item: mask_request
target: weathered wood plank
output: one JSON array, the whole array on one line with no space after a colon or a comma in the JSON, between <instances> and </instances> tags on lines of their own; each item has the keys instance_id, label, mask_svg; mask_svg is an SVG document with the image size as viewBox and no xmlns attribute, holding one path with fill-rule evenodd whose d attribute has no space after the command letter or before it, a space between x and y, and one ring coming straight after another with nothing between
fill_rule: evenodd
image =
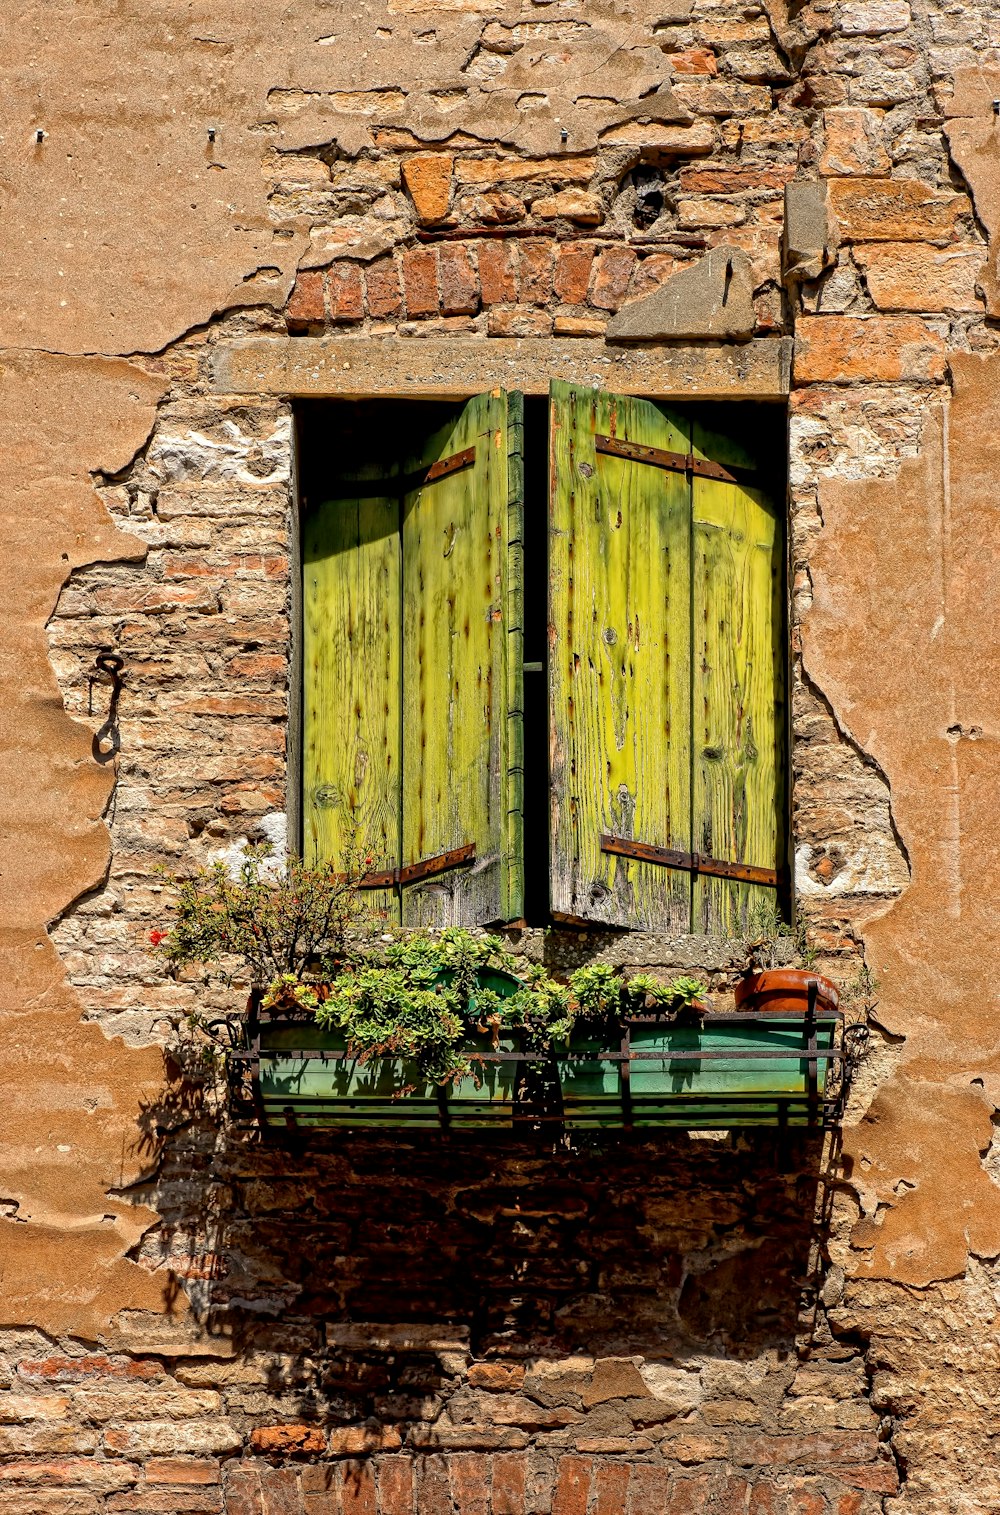
<instances>
[{"instance_id":1,"label":"weathered wood plank","mask_svg":"<svg viewBox=\"0 0 1000 1515\"><path fill-rule=\"evenodd\" d=\"M215 393L314 397L459 399L499 386L536 395L547 394L552 379L663 399L725 398L784 399L790 391L791 339L764 338L741 344L707 344L685 347L656 344L616 347L598 339L500 338L414 338L349 336L240 338L216 345L211 358L210 381Z\"/></svg>"},{"instance_id":2,"label":"weathered wood plank","mask_svg":"<svg viewBox=\"0 0 1000 1515\"><path fill-rule=\"evenodd\" d=\"M693 733L693 829L695 849L726 859L779 870L785 862L785 699L783 534L776 504L761 490L695 477L693 484L694 580ZM743 928L755 901L776 902L774 889L699 876L694 889L693 930L734 934ZM694 451L717 462L747 466L753 462L737 440L694 426Z\"/></svg>"},{"instance_id":3,"label":"weathered wood plank","mask_svg":"<svg viewBox=\"0 0 1000 1515\"><path fill-rule=\"evenodd\" d=\"M690 929L690 880L687 875L601 852L602 831L690 852L690 484L686 475L657 470L635 461L595 453L596 432L672 451L688 451L688 429L651 402L553 383L551 429L549 629L550 655L551 909L558 914L643 929Z\"/></svg>"},{"instance_id":4,"label":"weathered wood plank","mask_svg":"<svg viewBox=\"0 0 1000 1515\"><path fill-rule=\"evenodd\" d=\"M352 841L372 858L372 872L396 867L399 854L400 832L399 606L400 594L399 501L394 498L329 501L309 513L303 531L303 846L305 857L342 859ZM399 907L390 891L370 896L372 906L397 916Z\"/></svg>"},{"instance_id":5,"label":"weathered wood plank","mask_svg":"<svg viewBox=\"0 0 1000 1515\"><path fill-rule=\"evenodd\" d=\"M407 863L472 842L476 847L475 865L403 890L403 920L410 925L478 924L503 918L507 908L508 762L508 487L506 395L495 393L470 399L455 422L434 438L419 461L423 463L475 446L476 465L406 495L403 506L403 858Z\"/></svg>"}]
</instances>

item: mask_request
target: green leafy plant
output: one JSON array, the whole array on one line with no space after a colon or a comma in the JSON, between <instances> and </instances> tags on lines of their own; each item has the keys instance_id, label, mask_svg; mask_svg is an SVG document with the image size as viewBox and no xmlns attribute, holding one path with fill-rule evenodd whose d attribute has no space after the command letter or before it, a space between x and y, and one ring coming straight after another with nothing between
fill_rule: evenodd
<instances>
[{"instance_id":1,"label":"green leafy plant","mask_svg":"<svg viewBox=\"0 0 1000 1515\"><path fill-rule=\"evenodd\" d=\"M785 966L812 968L818 956L809 941L805 923L801 921L793 925L784 919L774 901L758 901L751 906L748 915L746 931L740 941L740 958L738 966L743 973L753 973Z\"/></svg>"}]
</instances>

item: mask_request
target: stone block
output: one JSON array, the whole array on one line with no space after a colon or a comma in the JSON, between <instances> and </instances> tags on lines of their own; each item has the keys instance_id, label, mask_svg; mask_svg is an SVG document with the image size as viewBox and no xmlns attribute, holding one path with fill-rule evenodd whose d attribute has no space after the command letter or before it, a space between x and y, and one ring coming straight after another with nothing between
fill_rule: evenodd
<instances>
[{"instance_id":1,"label":"stone block","mask_svg":"<svg viewBox=\"0 0 1000 1515\"><path fill-rule=\"evenodd\" d=\"M946 343L925 322L915 317L873 317L820 316L803 317L797 322L794 362L794 380L796 384L821 383L848 383L856 381L904 382L936 382L944 377L946 369Z\"/></svg>"},{"instance_id":2,"label":"stone block","mask_svg":"<svg viewBox=\"0 0 1000 1515\"><path fill-rule=\"evenodd\" d=\"M729 227L742 224L746 220L747 212L742 204L719 198L702 196L678 200L677 205L678 226L685 229Z\"/></svg>"},{"instance_id":3,"label":"stone block","mask_svg":"<svg viewBox=\"0 0 1000 1515\"><path fill-rule=\"evenodd\" d=\"M885 179L859 177L828 180L829 209L838 226L841 240L854 243L891 241L948 242L954 238L959 218L970 211L969 200L963 195L941 192L930 184L916 179Z\"/></svg>"},{"instance_id":4,"label":"stone block","mask_svg":"<svg viewBox=\"0 0 1000 1515\"><path fill-rule=\"evenodd\" d=\"M600 134L601 147L618 146L632 147L653 155L668 157L683 157L701 155L712 151L716 142L715 128L708 122L699 122L691 126L669 125L635 122L609 128Z\"/></svg>"},{"instance_id":5,"label":"stone block","mask_svg":"<svg viewBox=\"0 0 1000 1515\"><path fill-rule=\"evenodd\" d=\"M594 157L549 157L533 159L497 155L489 157L460 159L456 165L455 175L458 182L470 185L504 185L509 183L540 179L563 183L589 182L597 166Z\"/></svg>"},{"instance_id":6,"label":"stone block","mask_svg":"<svg viewBox=\"0 0 1000 1515\"><path fill-rule=\"evenodd\" d=\"M160 1421L134 1422L125 1427L113 1427L105 1430L102 1440L107 1451L122 1457L134 1455L140 1457L177 1453L227 1454L240 1450L244 1439L231 1423L222 1418L209 1421Z\"/></svg>"},{"instance_id":7,"label":"stone block","mask_svg":"<svg viewBox=\"0 0 1000 1515\"><path fill-rule=\"evenodd\" d=\"M822 182L801 180L788 183L784 195L783 271L785 280L813 280L819 277L831 257L831 234L828 210L827 186Z\"/></svg>"},{"instance_id":8,"label":"stone block","mask_svg":"<svg viewBox=\"0 0 1000 1515\"><path fill-rule=\"evenodd\" d=\"M582 225L595 226L600 225L604 219L603 207L597 196L579 189L569 188L551 196L542 197L532 203L531 209L534 216L544 220L564 218Z\"/></svg>"},{"instance_id":9,"label":"stone block","mask_svg":"<svg viewBox=\"0 0 1000 1515\"><path fill-rule=\"evenodd\" d=\"M825 110L823 118L825 146L818 165L820 173L826 176L876 176L890 173L891 160L884 144L883 112L861 108L841 107Z\"/></svg>"},{"instance_id":10,"label":"stone block","mask_svg":"<svg viewBox=\"0 0 1000 1515\"><path fill-rule=\"evenodd\" d=\"M402 169L403 182L413 202L418 221L425 225L432 225L441 221L446 217L449 204L454 159L451 155L440 153L419 153L405 158Z\"/></svg>"},{"instance_id":11,"label":"stone block","mask_svg":"<svg viewBox=\"0 0 1000 1515\"><path fill-rule=\"evenodd\" d=\"M749 259L741 249L721 246L709 252L695 264L674 274L650 294L625 306L607 326L608 341L648 341L711 337L740 340L752 336L754 328L751 267Z\"/></svg>"},{"instance_id":12,"label":"stone block","mask_svg":"<svg viewBox=\"0 0 1000 1515\"><path fill-rule=\"evenodd\" d=\"M958 246L939 248L920 243L878 242L855 248L855 260L863 270L870 296L878 310L924 312L970 312L983 310L983 302L976 292L977 280L984 263L984 251L978 247Z\"/></svg>"},{"instance_id":13,"label":"stone block","mask_svg":"<svg viewBox=\"0 0 1000 1515\"><path fill-rule=\"evenodd\" d=\"M544 337L550 334L552 327L552 317L544 311L528 307L516 307L505 310L499 309L490 310L488 318L487 332L490 337Z\"/></svg>"}]
</instances>

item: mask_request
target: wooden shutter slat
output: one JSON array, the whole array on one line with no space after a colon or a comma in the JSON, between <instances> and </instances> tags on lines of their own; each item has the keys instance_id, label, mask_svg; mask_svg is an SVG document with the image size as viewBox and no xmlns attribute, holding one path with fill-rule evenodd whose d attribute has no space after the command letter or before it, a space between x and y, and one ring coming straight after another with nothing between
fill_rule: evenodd
<instances>
[{"instance_id":1,"label":"wooden shutter slat","mask_svg":"<svg viewBox=\"0 0 1000 1515\"><path fill-rule=\"evenodd\" d=\"M775 504L761 489L699 477L693 478L694 610L692 793L694 851L780 874L784 866L785 721L783 533ZM694 884L693 929L726 935L743 929L754 903L774 906L774 895L765 884L745 883L699 875ZM727 465L747 462L739 442L694 426L694 447Z\"/></svg>"},{"instance_id":2,"label":"wooden shutter slat","mask_svg":"<svg viewBox=\"0 0 1000 1515\"><path fill-rule=\"evenodd\" d=\"M400 596L399 503L394 497L325 501L307 517L303 537L303 848L307 859L342 858L352 841L371 857L373 872L395 867L400 841L399 606ZM393 910L391 894L372 901L373 906Z\"/></svg>"},{"instance_id":3,"label":"wooden shutter slat","mask_svg":"<svg viewBox=\"0 0 1000 1515\"><path fill-rule=\"evenodd\" d=\"M402 738L403 748L403 865L473 843L476 861L467 870L403 887L403 922L412 925L480 924L506 918L509 908L509 845L511 818L509 751L514 714L509 707L508 644L512 606L508 556L509 500L507 396L499 391L470 399L456 421L431 441L419 466L474 448L475 466L436 479L433 488L422 488L404 497L402 536L403 568Z\"/></svg>"},{"instance_id":4,"label":"wooden shutter slat","mask_svg":"<svg viewBox=\"0 0 1000 1515\"><path fill-rule=\"evenodd\" d=\"M659 407L647 401L606 394L558 382L551 386L550 602L551 904L554 915L637 928L689 930L691 879L644 862L601 852L601 833L648 839L690 853L690 519L688 474L646 467L639 458L597 452L596 435L668 453L690 453L689 432Z\"/></svg>"}]
</instances>

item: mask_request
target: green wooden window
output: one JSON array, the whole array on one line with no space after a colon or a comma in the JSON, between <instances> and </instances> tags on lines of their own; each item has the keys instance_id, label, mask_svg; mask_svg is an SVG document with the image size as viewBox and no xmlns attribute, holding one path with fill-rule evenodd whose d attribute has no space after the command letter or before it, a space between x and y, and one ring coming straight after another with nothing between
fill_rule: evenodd
<instances>
[{"instance_id":1,"label":"green wooden window","mask_svg":"<svg viewBox=\"0 0 1000 1515\"><path fill-rule=\"evenodd\" d=\"M328 499L307 514L303 544L303 836L306 857L340 857L351 842L371 858L371 873L390 875L373 899L390 916L410 925L471 924L519 917L522 910L520 695L521 398L498 391L476 397L412 454L394 457L393 436L384 437L384 458L337 481Z\"/></svg>"},{"instance_id":2,"label":"green wooden window","mask_svg":"<svg viewBox=\"0 0 1000 1515\"><path fill-rule=\"evenodd\" d=\"M373 896L389 916L409 924L484 923L521 917L526 870L548 869L548 909L556 917L641 929L729 932L743 924L756 898L773 901L786 850L784 547L777 492L743 426L703 422L656 403L553 382L550 395L547 534L544 497L524 517L522 398L499 391L474 398L414 444L385 438L378 461L356 456L306 514L303 548L303 843L307 856L340 856L351 837L372 858ZM530 546L528 620L547 579L547 735L525 748L523 725L524 541ZM550 815L548 850L524 831L525 787Z\"/></svg>"},{"instance_id":3,"label":"green wooden window","mask_svg":"<svg viewBox=\"0 0 1000 1515\"><path fill-rule=\"evenodd\" d=\"M776 503L764 492L757 462L740 444L656 403L553 383L551 393L550 601L551 907L554 914L633 928L727 932L739 926L756 896L775 900L773 885L725 876L725 868L754 877L779 874L785 855L783 541ZM614 843L637 843L662 855L646 861ZM668 867L663 851L691 861Z\"/></svg>"}]
</instances>

